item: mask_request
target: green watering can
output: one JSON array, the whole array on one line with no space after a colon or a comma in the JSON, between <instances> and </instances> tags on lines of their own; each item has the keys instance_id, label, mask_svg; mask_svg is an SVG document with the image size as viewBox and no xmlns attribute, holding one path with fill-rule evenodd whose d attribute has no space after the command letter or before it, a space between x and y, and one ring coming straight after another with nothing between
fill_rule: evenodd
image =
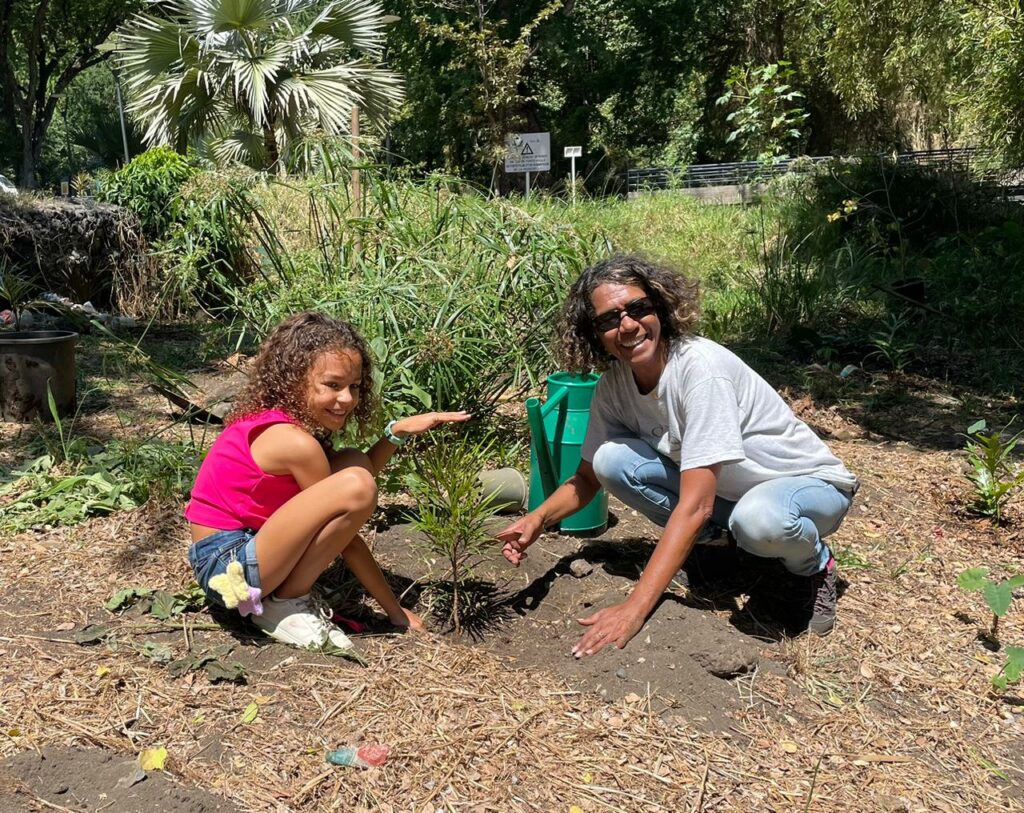
<instances>
[{"instance_id":1,"label":"green watering can","mask_svg":"<svg viewBox=\"0 0 1024 813\"><path fill-rule=\"evenodd\" d=\"M527 399L526 407L531 433L531 463L528 508L534 510L575 472L581 460L581 449L589 421L590 407L595 387L600 375L590 373L580 376L558 371L547 378L547 401L542 405L538 398ZM602 488L587 506L560 521L560 530L564 533L599 534L607 527L608 513L608 497Z\"/></svg>"}]
</instances>

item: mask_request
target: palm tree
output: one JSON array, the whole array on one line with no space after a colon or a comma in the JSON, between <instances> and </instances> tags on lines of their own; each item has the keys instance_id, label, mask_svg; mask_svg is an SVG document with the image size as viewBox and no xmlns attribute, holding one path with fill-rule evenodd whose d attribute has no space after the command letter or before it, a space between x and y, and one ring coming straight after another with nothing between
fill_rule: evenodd
<instances>
[{"instance_id":1,"label":"palm tree","mask_svg":"<svg viewBox=\"0 0 1024 813\"><path fill-rule=\"evenodd\" d=\"M223 161L241 161L260 168L279 169L283 158L307 135L320 131L333 136L348 130L352 107L357 105L378 127L403 97L399 76L379 65L383 44L383 27L389 20L376 0L172 0L155 3L152 11L135 15L118 33L119 58L131 102L129 110L142 124L147 145L168 144L182 151L191 144Z\"/></svg>"}]
</instances>

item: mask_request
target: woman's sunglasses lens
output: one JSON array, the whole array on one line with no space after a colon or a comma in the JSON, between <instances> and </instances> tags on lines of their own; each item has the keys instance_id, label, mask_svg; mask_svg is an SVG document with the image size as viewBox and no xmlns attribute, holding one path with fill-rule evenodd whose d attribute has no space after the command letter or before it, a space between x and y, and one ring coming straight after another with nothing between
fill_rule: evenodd
<instances>
[{"instance_id":1,"label":"woman's sunglasses lens","mask_svg":"<svg viewBox=\"0 0 1024 813\"><path fill-rule=\"evenodd\" d=\"M632 320L638 320L654 313L655 309L650 299L644 298L630 303L622 311L610 311L593 318L592 325L597 331L604 332L618 328L623 313L628 314Z\"/></svg>"}]
</instances>

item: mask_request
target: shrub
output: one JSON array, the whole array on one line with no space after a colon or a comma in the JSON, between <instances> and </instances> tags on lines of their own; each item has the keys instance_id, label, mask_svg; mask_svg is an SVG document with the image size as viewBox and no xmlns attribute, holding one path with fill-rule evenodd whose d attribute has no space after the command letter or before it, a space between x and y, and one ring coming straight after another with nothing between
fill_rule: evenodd
<instances>
[{"instance_id":1,"label":"shrub","mask_svg":"<svg viewBox=\"0 0 1024 813\"><path fill-rule=\"evenodd\" d=\"M135 212L140 220L147 237L152 240L164 236L171 225L180 220L183 214L183 206L180 196L183 185L199 171L193 162L166 146L159 146L142 153L121 169L102 177L98 189L99 199L125 207Z\"/></svg>"},{"instance_id":2,"label":"shrub","mask_svg":"<svg viewBox=\"0 0 1024 813\"><path fill-rule=\"evenodd\" d=\"M1024 338L1024 209L1005 200L998 191L975 182L965 168L940 170L873 156L827 163L801 178L786 178L768 201L768 210L794 242L798 240L803 258L837 269L838 279L850 287L857 301L877 303L883 310L881 319L905 311L913 315L914 336L923 344L968 344L979 348L1019 344ZM880 330L877 323L863 328L865 334Z\"/></svg>"}]
</instances>

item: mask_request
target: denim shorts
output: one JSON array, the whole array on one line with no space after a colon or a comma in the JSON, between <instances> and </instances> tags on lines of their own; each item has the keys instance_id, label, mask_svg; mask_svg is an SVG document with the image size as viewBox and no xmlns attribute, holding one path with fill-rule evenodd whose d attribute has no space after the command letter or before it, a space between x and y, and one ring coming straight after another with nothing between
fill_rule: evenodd
<instances>
[{"instance_id":1,"label":"denim shorts","mask_svg":"<svg viewBox=\"0 0 1024 813\"><path fill-rule=\"evenodd\" d=\"M226 572L227 566L233 561L238 561L242 564L244 577L250 587L260 588L261 585L255 547L256 532L250 529L235 529L216 532L191 545L188 552L189 560L198 583L210 601L224 608L223 600L218 592L209 588L209 579Z\"/></svg>"}]
</instances>

